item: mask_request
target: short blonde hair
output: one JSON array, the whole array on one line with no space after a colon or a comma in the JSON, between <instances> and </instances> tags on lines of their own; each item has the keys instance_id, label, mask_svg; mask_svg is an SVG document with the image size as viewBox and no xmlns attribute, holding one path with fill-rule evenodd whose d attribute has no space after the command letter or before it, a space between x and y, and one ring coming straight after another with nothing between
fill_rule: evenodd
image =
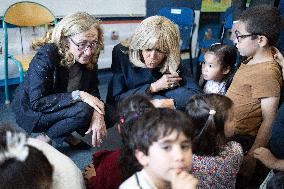
<instances>
[{"instance_id":1,"label":"short blonde hair","mask_svg":"<svg viewBox=\"0 0 284 189\"><path fill-rule=\"evenodd\" d=\"M141 62L141 51L146 49L150 49L154 47L158 43L161 51L166 52L166 56L164 62L161 66L160 72L162 73L169 72L173 74L176 72L180 63L180 52L179 43L180 37L178 27L172 22L168 19L162 16L152 16L142 21L135 31L134 34L129 41L129 57L131 62L135 65L139 67L146 67L145 63Z\"/></svg>"},{"instance_id":2,"label":"short blonde hair","mask_svg":"<svg viewBox=\"0 0 284 189\"><path fill-rule=\"evenodd\" d=\"M62 58L60 63L62 66L69 67L74 63L74 56L69 50L67 43L67 37L82 33L87 31L93 28L98 30L98 41L99 47L95 51L91 60L87 65L87 69L88 68L92 70L97 63L100 51L103 47L103 32L99 24L100 24L99 20L93 16L85 12L77 12L66 16L56 25L54 29L50 30L45 37L34 42L32 46L34 49L43 45L47 43L52 43L56 44L59 50L59 53Z\"/></svg>"}]
</instances>

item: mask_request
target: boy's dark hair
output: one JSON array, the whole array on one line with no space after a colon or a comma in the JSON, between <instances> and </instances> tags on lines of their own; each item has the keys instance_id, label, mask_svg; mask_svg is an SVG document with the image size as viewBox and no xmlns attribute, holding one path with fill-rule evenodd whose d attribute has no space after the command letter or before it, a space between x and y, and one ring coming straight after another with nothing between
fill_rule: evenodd
<instances>
[{"instance_id":1,"label":"boy's dark hair","mask_svg":"<svg viewBox=\"0 0 284 189\"><path fill-rule=\"evenodd\" d=\"M136 171L133 167L129 162L134 162L136 157L132 156L132 152L129 148L128 146L129 140L129 134L131 131L135 122L146 112L147 112L155 108L153 104L151 103L149 98L143 95L140 95L136 94L138 95L133 95L127 98L120 103L119 107L119 111L120 119L118 124L122 125L121 126L121 131L120 135L121 135L122 144L121 148L122 150L121 155L119 159L119 166L121 170L122 174L122 181L124 181Z\"/></svg>"},{"instance_id":2,"label":"boy's dark hair","mask_svg":"<svg viewBox=\"0 0 284 189\"><path fill-rule=\"evenodd\" d=\"M193 130L192 132L193 124L191 121L183 112L176 110L165 108L158 108L148 112L143 115L141 119L137 121L134 125L129 138L129 144L133 152L137 150L141 151L147 155L150 146L161 138L163 138L169 135L174 131L178 131L178 134L183 133L187 138L191 140L193 135Z\"/></svg>"},{"instance_id":3,"label":"boy's dark hair","mask_svg":"<svg viewBox=\"0 0 284 189\"><path fill-rule=\"evenodd\" d=\"M220 151L222 150L222 146L226 143L226 140L224 132L224 124L228 117L228 110L233 106L233 102L227 97L223 95L215 94L202 94L200 95L196 95L189 99L188 103L187 103L185 112L186 112L188 116L192 119L194 128L194 140L192 141L192 145L193 153L197 155L214 156L219 155ZM210 110L215 110L210 114Z\"/></svg>"},{"instance_id":4,"label":"boy's dark hair","mask_svg":"<svg viewBox=\"0 0 284 189\"><path fill-rule=\"evenodd\" d=\"M132 170L128 172L124 172L125 179L129 177L137 171L141 170L143 167L140 165L135 156L135 150L139 150L147 154L149 149L153 142L158 141L159 139L169 135L174 131L177 131L179 134L182 133L191 140L193 132L192 131L192 123L188 117L184 113L177 110L170 109L164 108L157 108L147 112L134 124L130 134L129 135L129 140L127 148L122 148L122 151L128 150L129 154L132 158L127 162L132 169Z\"/></svg>"},{"instance_id":5,"label":"boy's dark hair","mask_svg":"<svg viewBox=\"0 0 284 189\"><path fill-rule=\"evenodd\" d=\"M237 55L237 51L236 47L224 44L214 44L205 52L210 53L212 52L219 60L221 64L222 69L225 69L230 68L230 70L234 69L234 66L236 62Z\"/></svg>"},{"instance_id":6,"label":"boy's dark hair","mask_svg":"<svg viewBox=\"0 0 284 189\"><path fill-rule=\"evenodd\" d=\"M268 45L271 46L276 46L279 38L282 25L281 15L279 10L278 8L267 5L258 5L249 8L243 12L240 16L239 20L245 23L247 32L250 34L261 35L265 35L268 40ZM252 36L252 40L256 38L256 36Z\"/></svg>"},{"instance_id":7,"label":"boy's dark hair","mask_svg":"<svg viewBox=\"0 0 284 189\"><path fill-rule=\"evenodd\" d=\"M39 150L33 147L28 145L29 153L27 157L23 162L18 160L15 158L8 158L3 161L0 165L0 183L1 189L49 189L52 187L52 179L53 169L51 165L45 155ZM7 126L0 125L0 153L7 149L6 140L6 134L8 130L12 133L18 133L11 128Z\"/></svg>"},{"instance_id":8,"label":"boy's dark hair","mask_svg":"<svg viewBox=\"0 0 284 189\"><path fill-rule=\"evenodd\" d=\"M284 189L284 172L277 172L277 173L273 175L269 181L267 183L266 188L269 189Z\"/></svg>"}]
</instances>

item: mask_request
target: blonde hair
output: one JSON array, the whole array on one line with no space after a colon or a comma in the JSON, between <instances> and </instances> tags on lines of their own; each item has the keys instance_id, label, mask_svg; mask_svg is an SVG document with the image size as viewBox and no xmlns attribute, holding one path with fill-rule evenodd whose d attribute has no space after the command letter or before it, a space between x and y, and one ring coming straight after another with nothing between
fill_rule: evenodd
<instances>
[{"instance_id":1,"label":"blonde hair","mask_svg":"<svg viewBox=\"0 0 284 189\"><path fill-rule=\"evenodd\" d=\"M142 21L135 31L133 36L127 41L129 49L129 57L131 62L136 66L145 68L147 66L141 60L141 51L146 49L150 49L154 47L158 43L161 51L166 52L166 56L164 61L159 72L163 73L168 72L172 74L176 73L178 67L180 63L180 54L179 43L180 37L178 27L172 22L168 19L162 16L152 16Z\"/></svg>"},{"instance_id":2,"label":"blonde hair","mask_svg":"<svg viewBox=\"0 0 284 189\"><path fill-rule=\"evenodd\" d=\"M92 57L90 62L86 65L88 69L93 69L97 62L99 55L101 49L103 49L103 32L99 24L99 20L93 16L85 12L77 12L66 16L56 25L54 29L49 30L46 35L42 38L37 40L32 43L32 49L36 49L48 43L52 43L56 44L59 50L59 53L62 58L60 62L61 66L70 67L74 62L74 56L69 50L66 39L67 37L82 33L87 31L93 28L98 30L98 43L99 45Z\"/></svg>"}]
</instances>

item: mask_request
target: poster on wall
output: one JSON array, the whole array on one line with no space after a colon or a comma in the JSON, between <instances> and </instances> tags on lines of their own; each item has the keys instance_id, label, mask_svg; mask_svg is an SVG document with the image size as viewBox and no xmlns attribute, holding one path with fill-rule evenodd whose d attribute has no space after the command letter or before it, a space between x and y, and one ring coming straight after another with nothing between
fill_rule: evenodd
<instances>
[{"instance_id":1,"label":"poster on wall","mask_svg":"<svg viewBox=\"0 0 284 189\"><path fill-rule=\"evenodd\" d=\"M231 6L231 0L202 0L201 8L201 12L224 12L227 8Z\"/></svg>"}]
</instances>

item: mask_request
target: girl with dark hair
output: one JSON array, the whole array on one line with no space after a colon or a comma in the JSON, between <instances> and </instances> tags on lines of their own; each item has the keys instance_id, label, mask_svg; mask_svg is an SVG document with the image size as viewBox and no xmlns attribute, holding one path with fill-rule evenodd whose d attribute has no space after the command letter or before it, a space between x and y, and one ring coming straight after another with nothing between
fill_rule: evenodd
<instances>
[{"instance_id":1,"label":"girl with dark hair","mask_svg":"<svg viewBox=\"0 0 284 189\"><path fill-rule=\"evenodd\" d=\"M222 44L213 44L207 51L204 56L204 61L202 64L202 75L200 79L200 84L202 87L204 92L206 93L210 93L225 94L230 85L233 75L235 71L235 64L237 55L237 51L235 47L233 46L226 45Z\"/></svg>"},{"instance_id":2,"label":"girl with dark hair","mask_svg":"<svg viewBox=\"0 0 284 189\"><path fill-rule=\"evenodd\" d=\"M86 185L88 189L102 188L107 189L117 189L119 186L127 177L126 175L131 174L135 172L129 164L130 159L129 150L125 149L128 143L128 134L132 129L132 125L140 118L142 114L154 108L154 106L146 96L140 95L134 95L127 98L119 104L119 114L120 116L119 121L116 125L118 131L121 136L122 146L121 148L114 150L104 150L97 152L93 155L93 162L86 167L85 170L84 176L87 181ZM124 149L122 153L122 149Z\"/></svg>"},{"instance_id":3,"label":"girl with dark hair","mask_svg":"<svg viewBox=\"0 0 284 189\"><path fill-rule=\"evenodd\" d=\"M16 132L2 126L2 129L0 126L0 188L3 189L49 189L53 188L52 185L53 168L51 164L45 155L39 150L34 147L27 145L27 139L25 133Z\"/></svg>"},{"instance_id":4,"label":"girl with dark hair","mask_svg":"<svg viewBox=\"0 0 284 189\"><path fill-rule=\"evenodd\" d=\"M234 134L234 126L232 126L233 110L232 112L233 103L228 97L217 94L205 94L203 95L197 95L192 97L187 104L186 109L186 113L194 121L194 131L195 131L192 143L193 154L193 165L192 172L199 180L199 184L200 188L235 188L236 177L242 161L243 155L242 146L238 143L233 141L229 141L226 139Z\"/></svg>"},{"instance_id":5,"label":"girl with dark hair","mask_svg":"<svg viewBox=\"0 0 284 189\"><path fill-rule=\"evenodd\" d=\"M57 150L46 142L33 138L26 138L25 134L15 130L8 125L0 124L0 189L50 189L48 188L56 189L85 189L85 185L81 171L71 159Z\"/></svg>"}]
</instances>

